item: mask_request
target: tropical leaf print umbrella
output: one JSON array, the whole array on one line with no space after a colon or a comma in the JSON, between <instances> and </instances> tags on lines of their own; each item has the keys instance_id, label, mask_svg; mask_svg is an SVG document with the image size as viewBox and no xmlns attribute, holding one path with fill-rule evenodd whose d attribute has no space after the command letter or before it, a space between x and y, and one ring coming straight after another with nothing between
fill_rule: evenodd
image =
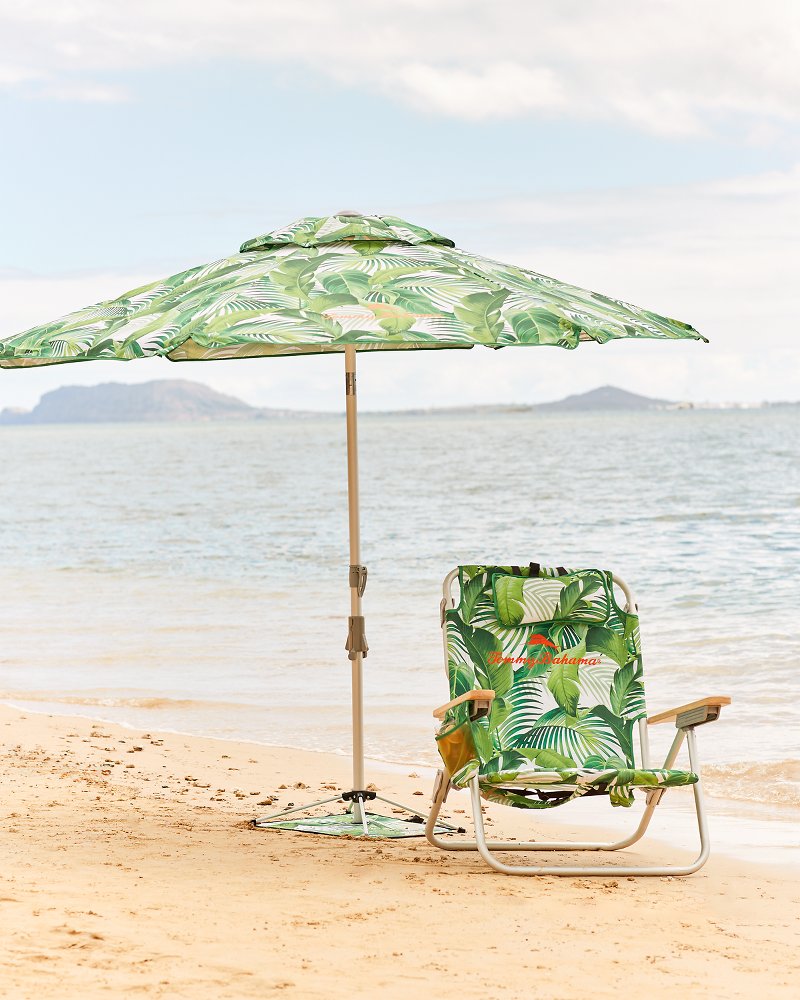
<instances>
[{"instance_id":1,"label":"tropical leaf print umbrella","mask_svg":"<svg viewBox=\"0 0 800 1000\"><path fill-rule=\"evenodd\" d=\"M358 350L386 350L551 345L572 349L582 341L604 342L620 338L703 339L691 326L607 297L535 273L457 250L449 239L394 217L339 216L302 219L287 228L246 241L237 254L168 277L23 333L0 340L0 367L17 367L88 360L125 360L160 355L176 361L337 352L352 344Z\"/></svg>"},{"instance_id":2,"label":"tropical leaf print umbrella","mask_svg":"<svg viewBox=\"0 0 800 1000\"><path fill-rule=\"evenodd\" d=\"M340 352L345 354L349 500L351 613L346 647L353 666L353 789L346 794L366 834L368 819L363 803L374 795L365 788L363 756L362 659L368 652L361 605L367 572L360 559L355 362L358 350L467 349L479 344L494 349L544 345L572 349L584 342L604 343L617 339L704 340L690 325L532 272L457 249L450 239L396 217L341 212L331 217L306 217L285 228L246 241L234 255L190 269L16 335L0 338L0 367L16 368L94 360L130 360L158 355L179 362Z\"/></svg>"}]
</instances>

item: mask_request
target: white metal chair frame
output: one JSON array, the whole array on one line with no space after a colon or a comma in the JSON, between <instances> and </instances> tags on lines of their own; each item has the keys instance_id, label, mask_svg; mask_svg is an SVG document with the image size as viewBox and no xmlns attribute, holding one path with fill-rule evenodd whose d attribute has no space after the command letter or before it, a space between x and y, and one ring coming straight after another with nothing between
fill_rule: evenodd
<instances>
[{"instance_id":1,"label":"white metal chair frame","mask_svg":"<svg viewBox=\"0 0 800 1000\"><path fill-rule=\"evenodd\" d=\"M663 769L672 769L685 739L687 745L690 768L700 779L692 785L700 842L700 852L694 861L687 865L641 866L619 865L554 865L538 866L506 864L494 855L493 851L577 851L608 852L622 850L639 841L646 832L656 808L667 788L644 788L647 804L638 826L632 834L621 840L609 842L488 841L486 837L482 811L479 778L476 774L469 782L475 833L475 841L444 839L435 832L437 818L451 788L450 775L443 769L438 771L434 785L432 807L426 824L426 838L432 845L446 851L477 851L492 868L504 874L614 877L623 876L681 876L696 873L706 862L711 852L695 732L696 726L717 719L722 704L729 704L729 698L712 698L639 721L640 753L642 767L651 769L648 724L675 717L677 732L663 764ZM444 581L441 608L445 671L448 667L447 634L445 611L456 606L452 594L452 586L459 573L457 569L449 573ZM636 610L637 606L630 588L618 575L612 573L612 579L625 595L625 610ZM548 783L548 789L556 788Z\"/></svg>"}]
</instances>

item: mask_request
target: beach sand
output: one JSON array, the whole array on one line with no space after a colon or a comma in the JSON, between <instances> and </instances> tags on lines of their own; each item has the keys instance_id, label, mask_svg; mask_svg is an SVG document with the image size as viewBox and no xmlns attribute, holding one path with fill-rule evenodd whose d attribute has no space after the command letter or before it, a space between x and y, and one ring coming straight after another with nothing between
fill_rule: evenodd
<instances>
[{"instance_id":1,"label":"beach sand","mask_svg":"<svg viewBox=\"0 0 800 1000\"><path fill-rule=\"evenodd\" d=\"M701 872L687 878L643 879L510 878L492 872L473 854L444 854L421 840L363 842L249 828L248 819L272 810L264 802L277 793L276 808L349 787L347 758L136 730L76 718L50 717L0 707L2 742L0 859L0 993L5 998L92 998L118 994L189 998L285 997L484 998L662 997L776 998L798 996L800 905L799 875L715 856ZM430 772L385 767L372 770L385 795L428 808ZM537 817L490 805L494 831L518 835ZM652 841L627 853L641 863L688 856ZM451 795L447 815L464 823L467 795Z\"/></svg>"}]
</instances>

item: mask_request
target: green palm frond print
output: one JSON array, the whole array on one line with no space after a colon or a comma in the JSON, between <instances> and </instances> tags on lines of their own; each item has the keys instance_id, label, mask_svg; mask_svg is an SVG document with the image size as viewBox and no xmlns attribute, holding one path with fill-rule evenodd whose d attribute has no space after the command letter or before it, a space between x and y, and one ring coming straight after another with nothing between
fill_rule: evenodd
<instances>
[{"instance_id":1,"label":"green palm frond print","mask_svg":"<svg viewBox=\"0 0 800 1000\"><path fill-rule=\"evenodd\" d=\"M99 359L122 361L157 355L177 361L341 352L349 344L360 350L395 350L548 345L571 349L583 341L605 342L622 338L705 339L689 325L538 274L461 251L447 238L393 216L352 216L306 217L283 229L246 241L237 254L169 277L19 334L0 338L0 367L21 367Z\"/></svg>"},{"instance_id":2,"label":"green palm frond print","mask_svg":"<svg viewBox=\"0 0 800 1000\"><path fill-rule=\"evenodd\" d=\"M588 794L607 794L613 805L631 805L634 787L670 787L695 783L698 777L691 772L637 768L632 741L636 724L646 713L638 616L616 603L611 574L597 569L549 569L532 564L528 567L460 566L460 604L445 615L451 699L477 688L494 690L496 695L487 718L472 720L465 702L450 710L436 738L454 785L463 787L477 774L483 797L526 808L549 808Z\"/></svg>"}]
</instances>

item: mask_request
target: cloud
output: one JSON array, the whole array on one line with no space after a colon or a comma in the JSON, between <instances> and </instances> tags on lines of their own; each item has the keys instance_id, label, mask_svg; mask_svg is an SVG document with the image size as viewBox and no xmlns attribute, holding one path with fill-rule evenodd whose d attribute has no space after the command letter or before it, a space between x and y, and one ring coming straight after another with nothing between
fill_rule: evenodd
<instances>
[{"instance_id":1,"label":"cloud","mask_svg":"<svg viewBox=\"0 0 800 1000\"><path fill-rule=\"evenodd\" d=\"M513 118L532 111L551 113L567 109L568 105L557 76L552 69L545 67L528 67L509 62L503 62L475 71L412 63L398 68L393 80L411 103L426 111L434 110L448 116L478 120L498 117Z\"/></svg>"},{"instance_id":2,"label":"cloud","mask_svg":"<svg viewBox=\"0 0 800 1000\"><path fill-rule=\"evenodd\" d=\"M759 401L797 398L797 219L800 212L800 164L787 171L693 185L567 193L542 199L500 200L409 207L406 216L454 237L460 246L629 301L692 323L712 340L709 346L693 343L618 342L601 347L586 345L573 352L542 348L534 350L419 352L361 355L361 406L374 409L553 399L608 383L655 396L677 399ZM341 357L322 357L194 365L152 361L130 364L96 363L41 370L0 372L0 405L32 406L43 392L61 384L177 378L195 379L259 405L341 410ZM0 273L0 300L4 304L0 335L7 335L92 302L116 295L168 273L160 266L151 273L100 273L49 278Z\"/></svg>"},{"instance_id":3,"label":"cloud","mask_svg":"<svg viewBox=\"0 0 800 1000\"><path fill-rule=\"evenodd\" d=\"M21 66L8 59L4 58L0 64L0 88L6 88L17 87L22 84L26 84L32 81L39 80L43 74L30 68Z\"/></svg>"},{"instance_id":4,"label":"cloud","mask_svg":"<svg viewBox=\"0 0 800 1000\"><path fill-rule=\"evenodd\" d=\"M776 170L748 177L740 177L720 180L707 185L707 189L715 194L742 197L782 196L787 195L800 197L800 163L790 169L782 171Z\"/></svg>"},{"instance_id":5,"label":"cloud","mask_svg":"<svg viewBox=\"0 0 800 1000\"><path fill-rule=\"evenodd\" d=\"M65 102L100 103L120 103L130 99L130 93L125 88L98 83L70 80L54 82L40 87L34 92L36 97L40 99L52 99Z\"/></svg>"},{"instance_id":6,"label":"cloud","mask_svg":"<svg viewBox=\"0 0 800 1000\"><path fill-rule=\"evenodd\" d=\"M755 142L770 142L800 121L800 75L797 71L800 29L796 0L762 0L757 4L727 0L667 0L644 4L639 0L587 4L581 0L504 0L491 4L476 0L398 0L391 4L371 4L366 18L362 0L293 0L142 0L134 7L94 0L68 5L51 0L23 5L0 1L0 82L35 94L38 79L45 77L47 87L76 75L96 74L100 86L104 74L227 58L253 61L269 70L322 77L347 87L381 93L387 98L441 116L469 120L506 119L534 115L623 123L652 134L679 137L706 135L737 120L741 133ZM92 99L92 89L75 88L72 99Z\"/></svg>"}]
</instances>

